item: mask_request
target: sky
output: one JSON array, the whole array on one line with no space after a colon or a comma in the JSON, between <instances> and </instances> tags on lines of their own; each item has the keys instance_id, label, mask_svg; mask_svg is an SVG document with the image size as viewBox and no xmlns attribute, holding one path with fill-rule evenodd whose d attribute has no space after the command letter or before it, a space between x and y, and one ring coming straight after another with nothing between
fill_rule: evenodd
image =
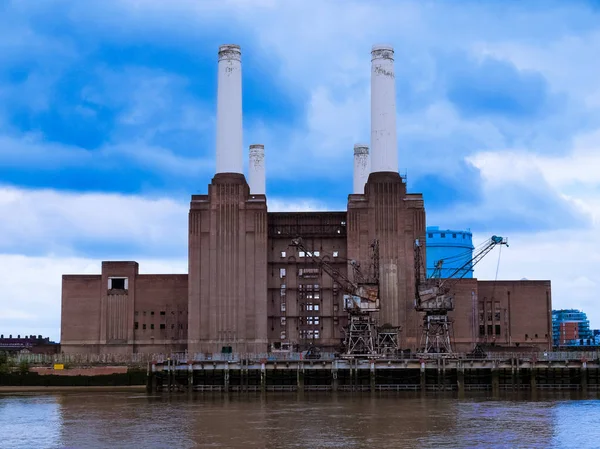
<instances>
[{"instance_id":1,"label":"sky","mask_svg":"<svg viewBox=\"0 0 600 449\"><path fill-rule=\"evenodd\" d=\"M92 2L73 0L22 1L0 0L0 285L0 333L60 337L61 274L99 273L101 260L137 260L142 273L187 273L187 214L191 194L205 193L215 170L216 71L218 46L229 42L242 45L244 145L265 144L268 210L344 210L352 188L353 144L370 140L370 51L373 44L386 43L395 47L398 150L401 174L407 174L408 190L424 194L428 225L473 231L476 245L495 234L507 237L510 247L490 253L475 269L478 279L551 279L553 308L583 308L595 329L600 327L598 300L600 257L600 107L600 4L581 1L474 1L244 0L107 0Z\"/></svg>"}]
</instances>

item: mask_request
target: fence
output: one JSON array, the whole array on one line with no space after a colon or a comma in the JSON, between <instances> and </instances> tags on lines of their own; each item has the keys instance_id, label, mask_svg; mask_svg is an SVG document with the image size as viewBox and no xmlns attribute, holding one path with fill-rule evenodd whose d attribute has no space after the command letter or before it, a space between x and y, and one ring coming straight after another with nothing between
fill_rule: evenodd
<instances>
[{"instance_id":1,"label":"fence","mask_svg":"<svg viewBox=\"0 0 600 449\"><path fill-rule=\"evenodd\" d=\"M224 361L239 362L243 361L258 362L313 361L331 361L340 357L336 353L321 353L317 356L307 356L306 353L294 352L252 353L192 353L185 352L168 354L158 353L105 354L18 354L9 356L7 361L18 364L24 362L34 365L40 365L61 364L77 366L94 365L132 365L145 366L151 362L161 363L170 360L180 363L195 361ZM478 357L458 353L450 354L422 354L400 355L389 358L377 358L381 360L410 361L420 360L443 359L454 360L458 359L467 360L473 359L480 360L507 361L517 359L522 361L539 362L545 361L556 362L581 361L596 361L600 359L600 352L543 352L539 353L525 352L513 352L491 353Z\"/></svg>"}]
</instances>

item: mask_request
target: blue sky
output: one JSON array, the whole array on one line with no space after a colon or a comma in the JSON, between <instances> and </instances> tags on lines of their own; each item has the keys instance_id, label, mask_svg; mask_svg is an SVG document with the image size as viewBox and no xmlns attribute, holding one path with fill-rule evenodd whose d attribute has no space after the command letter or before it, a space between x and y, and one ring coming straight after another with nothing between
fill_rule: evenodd
<instances>
[{"instance_id":1,"label":"blue sky","mask_svg":"<svg viewBox=\"0 0 600 449\"><path fill-rule=\"evenodd\" d=\"M395 46L400 171L408 175L409 190L424 193L429 225L472 229L478 242L494 233L508 236L513 245L501 255L500 279L552 279L555 307L584 307L599 328L600 314L593 291L598 287L600 184L600 63L595 56L600 45L600 11L594 2L529 1L525 2L358 1L190 0L20 1L0 0L0 214L0 278L9 291L1 300L0 329L6 334L44 333L58 338L60 311L60 273L98 272L101 259L136 259L144 272L185 272L187 210L190 194L205 192L215 168L216 58L219 44L240 43L243 54L244 144L266 144L267 190L270 210L343 209L352 186L352 144L370 141L370 45L384 42ZM488 257L476 274L483 279L495 277L497 259Z\"/></svg>"}]
</instances>

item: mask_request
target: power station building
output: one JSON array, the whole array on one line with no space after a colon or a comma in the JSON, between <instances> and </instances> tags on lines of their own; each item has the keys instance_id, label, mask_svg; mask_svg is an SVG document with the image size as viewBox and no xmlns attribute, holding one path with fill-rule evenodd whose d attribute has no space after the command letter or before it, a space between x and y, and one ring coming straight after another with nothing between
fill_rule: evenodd
<instances>
[{"instance_id":1,"label":"power station building","mask_svg":"<svg viewBox=\"0 0 600 449\"><path fill-rule=\"evenodd\" d=\"M416 278L415 241L426 242L425 208L422 194L408 192L406 181L398 172L394 61L394 50L388 46L374 46L371 53L371 143L354 146L354 186L345 211L269 213L265 185L265 146L250 145L248 179L243 172L241 50L237 45L224 45L219 48L218 65L216 171L205 194L191 196L189 219L189 271L187 275L140 275L137 262L103 261L100 275L64 275L62 282L61 350L68 353L120 353L186 351L191 353L223 351L263 353L274 350L297 350L312 345L332 350L339 347L347 321L341 285L316 263L313 256L319 257L344 276L351 279L357 275L356 268L377 270L381 305L378 323L400 328L400 347L417 350L421 339L423 319L414 307ZM454 285L455 309L451 314L456 351L471 351L476 343L550 348L552 338L550 281L481 281L465 278ZM309 253L291 245L291 239L301 237ZM377 239L379 251L375 261L372 244Z\"/></svg>"}]
</instances>

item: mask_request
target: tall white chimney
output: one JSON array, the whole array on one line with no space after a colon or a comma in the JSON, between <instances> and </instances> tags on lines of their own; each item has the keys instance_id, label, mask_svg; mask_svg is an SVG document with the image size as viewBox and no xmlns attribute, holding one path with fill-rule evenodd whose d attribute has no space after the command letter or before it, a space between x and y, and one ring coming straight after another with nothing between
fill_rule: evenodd
<instances>
[{"instance_id":1,"label":"tall white chimney","mask_svg":"<svg viewBox=\"0 0 600 449\"><path fill-rule=\"evenodd\" d=\"M243 174L242 112L241 46L235 45L223 45L219 47L218 60L217 121L216 148L216 173L236 173Z\"/></svg>"},{"instance_id":2,"label":"tall white chimney","mask_svg":"<svg viewBox=\"0 0 600 449\"><path fill-rule=\"evenodd\" d=\"M372 47L371 88L371 172L399 172L398 157L396 123L395 78L394 71L394 51L391 46L383 45L376 45Z\"/></svg>"},{"instance_id":3,"label":"tall white chimney","mask_svg":"<svg viewBox=\"0 0 600 449\"><path fill-rule=\"evenodd\" d=\"M369 155L369 146L365 144L354 144L354 163L353 186L353 194L364 194L364 187L367 181L370 171L371 165Z\"/></svg>"},{"instance_id":4,"label":"tall white chimney","mask_svg":"<svg viewBox=\"0 0 600 449\"><path fill-rule=\"evenodd\" d=\"M251 194L266 194L265 160L264 159L265 155L264 144L254 144L249 146L249 185Z\"/></svg>"}]
</instances>

